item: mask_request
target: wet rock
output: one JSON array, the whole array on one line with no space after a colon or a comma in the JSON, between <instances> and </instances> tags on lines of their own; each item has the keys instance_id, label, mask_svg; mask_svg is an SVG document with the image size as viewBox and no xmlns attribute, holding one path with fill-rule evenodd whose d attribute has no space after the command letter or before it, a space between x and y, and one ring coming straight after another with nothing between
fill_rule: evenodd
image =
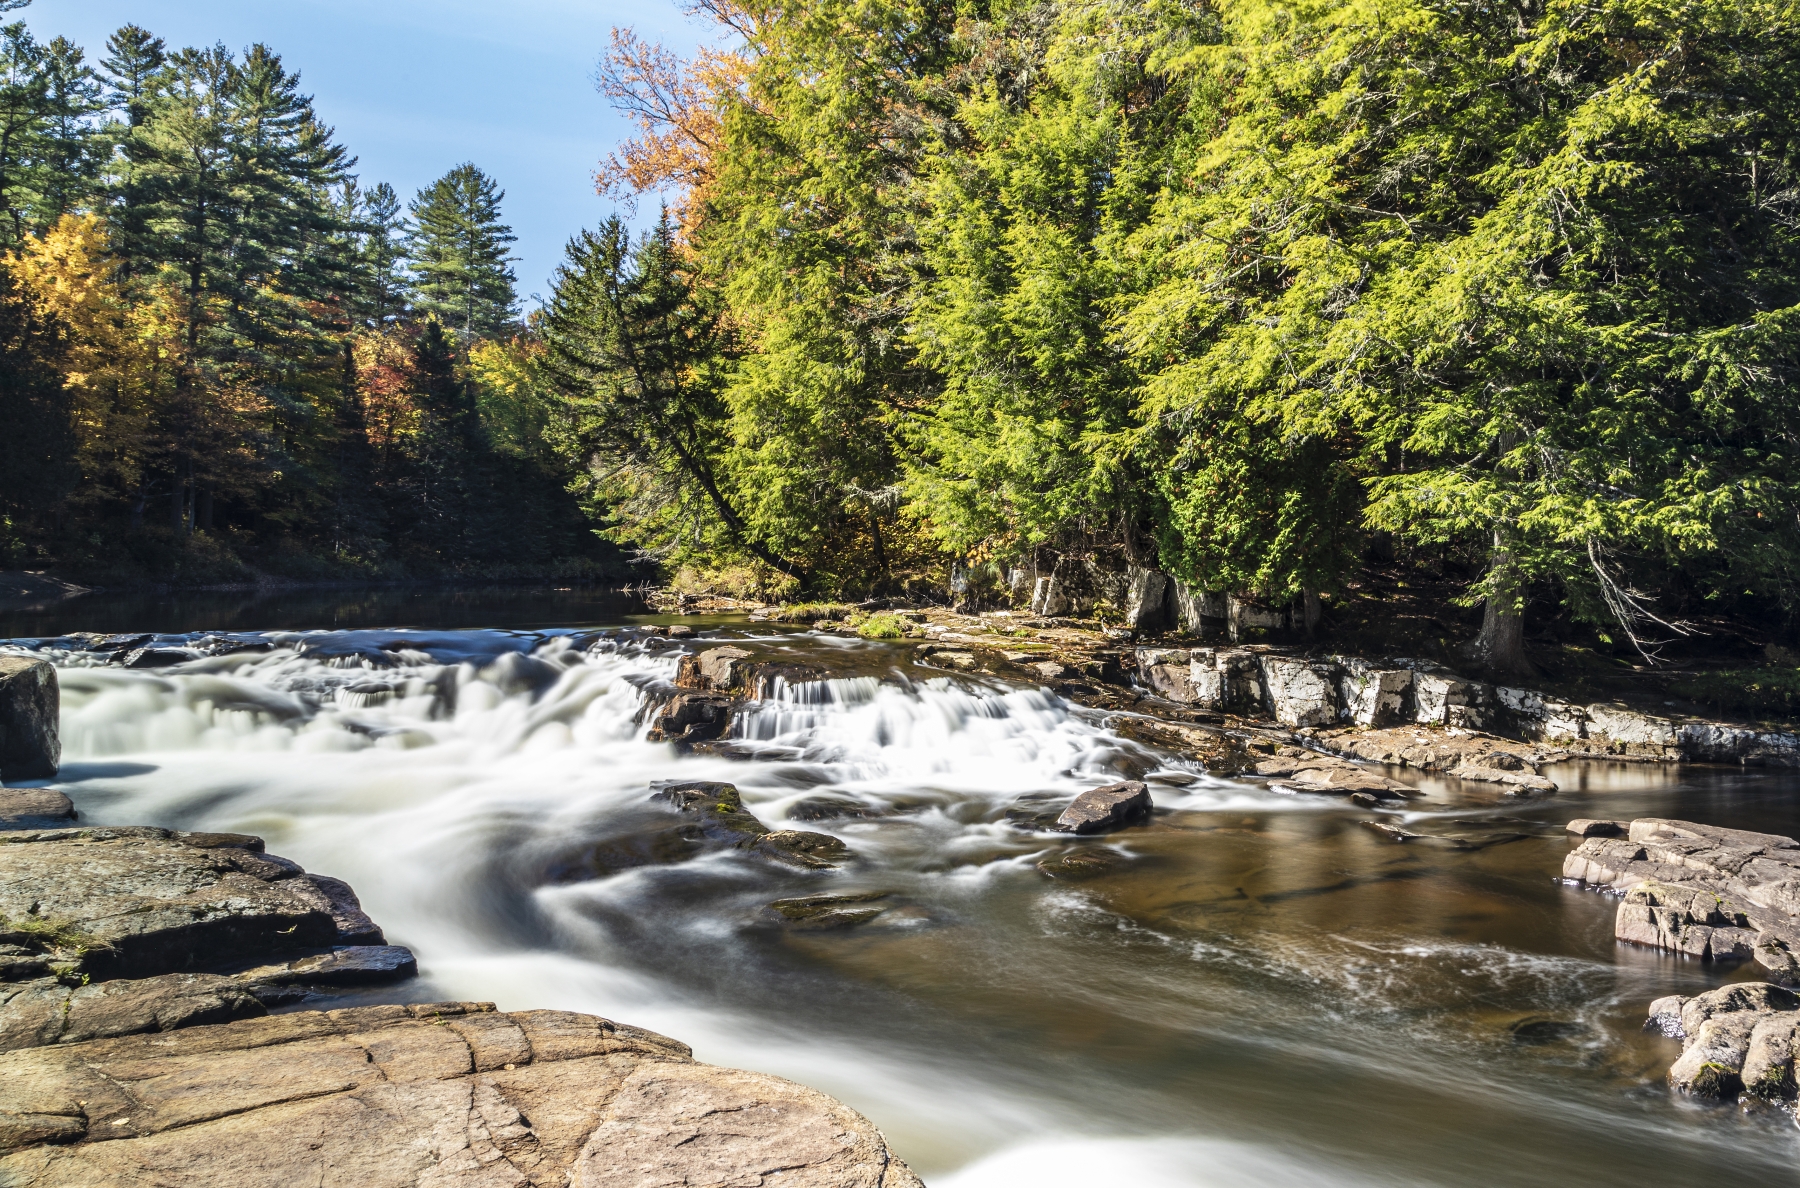
<instances>
[{"instance_id":1,"label":"wet rock","mask_svg":"<svg viewBox=\"0 0 1800 1188\"><path fill-rule=\"evenodd\" d=\"M97 653L107 653L132 650L147 644L153 639L153 635L148 633L105 634L90 632L75 632L63 637L61 641L72 649Z\"/></svg>"},{"instance_id":2,"label":"wet rock","mask_svg":"<svg viewBox=\"0 0 1800 1188\"><path fill-rule=\"evenodd\" d=\"M1040 661L1026 665L1041 680L1049 682L1061 681L1073 675L1073 670L1060 662L1050 661Z\"/></svg>"},{"instance_id":3,"label":"wet rock","mask_svg":"<svg viewBox=\"0 0 1800 1188\"><path fill-rule=\"evenodd\" d=\"M679 688L716 692L734 691L744 687L751 653L743 649L727 645L680 657L675 683Z\"/></svg>"},{"instance_id":4,"label":"wet rock","mask_svg":"<svg viewBox=\"0 0 1800 1188\"><path fill-rule=\"evenodd\" d=\"M1065 832L1089 834L1109 831L1148 821L1153 813L1154 805L1147 787L1140 781L1124 781L1081 793L1057 818L1052 828Z\"/></svg>"},{"instance_id":5,"label":"wet rock","mask_svg":"<svg viewBox=\"0 0 1800 1188\"><path fill-rule=\"evenodd\" d=\"M32 657L0 656L0 777L8 781L54 778L60 761L59 719L60 699L55 668L47 662Z\"/></svg>"},{"instance_id":6,"label":"wet rock","mask_svg":"<svg viewBox=\"0 0 1800 1188\"><path fill-rule=\"evenodd\" d=\"M789 1188L920 1188L869 1121L823 1094L775 1077L696 1064L685 1044L594 1016L548 1010L497 1014L489 1004L442 1003L297 1013L171 1032L33 1049L0 1056L0 1181L26 1188L165 1181L193 1188L287 1188L303 1168L307 1178L362 1186L575 1184L593 1188L634 1188L640 1184L781 1184Z\"/></svg>"},{"instance_id":7,"label":"wet rock","mask_svg":"<svg viewBox=\"0 0 1800 1188\"><path fill-rule=\"evenodd\" d=\"M116 658L125 668L140 669L166 667L184 663L196 659L198 655L197 651L176 647L152 647L138 647L128 652L116 654ZM384 659L383 667L391 663Z\"/></svg>"},{"instance_id":8,"label":"wet rock","mask_svg":"<svg viewBox=\"0 0 1800 1188\"><path fill-rule=\"evenodd\" d=\"M733 784L714 782L693 782L665 786L653 793L653 799L674 807L679 813L693 818L693 825L680 833L681 839L704 849L734 848L749 851L778 862L808 869L833 869L850 855L844 843L826 834L794 830L770 830L742 805L741 796Z\"/></svg>"},{"instance_id":9,"label":"wet rock","mask_svg":"<svg viewBox=\"0 0 1800 1188\"><path fill-rule=\"evenodd\" d=\"M1562 872L1566 879L1625 893L1616 915L1615 930L1619 939L1714 961L1757 960L1774 981L1800 984L1800 845L1789 837L1707 826L1689 822L1650 818L1633 821L1625 838L1590 836L1567 855Z\"/></svg>"},{"instance_id":10,"label":"wet rock","mask_svg":"<svg viewBox=\"0 0 1800 1188\"><path fill-rule=\"evenodd\" d=\"M655 709L652 726L646 737L650 742L668 742L685 745L718 739L728 731L733 704L731 698L722 695L684 692L675 695Z\"/></svg>"},{"instance_id":11,"label":"wet rock","mask_svg":"<svg viewBox=\"0 0 1800 1188\"><path fill-rule=\"evenodd\" d=\"M1630 823L1610 820L1586 819L1576 819L1569 822L1565 828L1568 833L1585 838L1592 837L1621 837L1627 834Z\"/></svg>"},{"instance_id":12,"label":"wet rock","mask_svg":"<svg viewBox=\"0 0 1800 1188\"><path fill-rule=\"evenodd\" d=\"M1264 653L1258 658L1267 711L1279 724L1290 727L1315 727L1334 725L1338 718L1335 666Z\"/></svg>"},{"instance_id":13,"label":"wet rock","mask_svg":"<svg viewBox=\"0 0 1800 1188\"><path fill-rule=\"evenodd\" d=\"M1674 1088L1691 1096L1733 1102L1749 1088L1759 1099L1793 1101L1793 1039L1795 1023L1800 1021L1800 999L1781 987L1762 983L1738 983L1680 1001L1680 1032L1685 1046L1682 1055L1669 1070L1668 1079ZM1654 1004L1666 1018L1670 1004L1666 999Z\"/></svg>"},{"instance_id":14,"label":"wet rock","mask_svg":"<svg viewBox=\"0 0 1800 1188\"><path fill-rule=\"evenodd\" d=\"M386 945L341 946L280 963L252 967L232 974L235 982L248 986L298 986L349 987L382 984L409 979L417 975L417 962L413 953L405 947Z\"/></svg>"},{"instance_id":15,"label":"wet rock","mask_svg":"<svg viewBox=\"0 0 1800 1188\"><path fill-rule=\"evenodd\" d=\"M963 671L972 671L981 667L978 657L971 652L961 650L943 649L931 651L925 658L923 662L933 667L946 668Z\"/></svg>"},{"instance_id":16,"label":"wet rock","mask_svg":"<svg viewBox=\"0 0 1800 1188\"><path fill-rule=\"evenodd\" d=\"M1404 784L1350 763L1336 756L1289 746L1278 748L1274 757L1255 761L1251 767L1253 774L1282 781L1290 790L1351 796L1364 795L1377 800L1389 800L1416 795L1415 790Z\"/></svg>"},{"instance_id":17,"label":"wet rock","mask_svg":"<svg viewBox=\"0 0 1800 1188\"><path fill-rule=\"evenodd\" d=\"M0 830L54 828L65 825L77 815L72 802L63 793L47 788L0 788Z\"/></svg>"},{"instance_id":18,"label":"wet rock","mask_svg":"<svg viewBox=\"0 0 1800 1188\"><path fill-rule=\"evenodd\" d=\"M825 930L851 927L871 921L888 909L886 905L872 906L878 901L889 898L890 892L879 891L856 894L820 895L789 898L772 902L768 906L793 928L800 930Z\"/></svg>"},{"instance_id":19,"label":"wet rock","mask_svg":"<svg viewBox=\"0 0 1800 1188\"><path fill-rule=\"evenodd\" d=\"M680 624L668 626L666 634L669 639L683 639L695 637L695 631L691 626Z\"/></svg>"},{"instance_id":20,"label":"wet rock","mask_svg":"<svg viewBox=\"0 0 1800 1188\"><path fill-rule=\"evenodd\" d=\"M170 974L151 978L116 980L73 986L49 978L0 986L0 1051L213 1024L266 1015L266 1007L234 980L214 974Z\"/></svg>"},{"instance_id":21,"label":"wet rock","mask_svg":"<svg viewBox=\"0 0 1800 1188\"><path fill-rule=\"evenodd\" d=\"M73 976L141 978L204 967L215 962L331 945L339 939L333 898L295 864L242 846L211 844L231 835L182 834L155 828L69 829L12 832L0 836L0 945L12 945Z\"/></svg>"}]
</instances>

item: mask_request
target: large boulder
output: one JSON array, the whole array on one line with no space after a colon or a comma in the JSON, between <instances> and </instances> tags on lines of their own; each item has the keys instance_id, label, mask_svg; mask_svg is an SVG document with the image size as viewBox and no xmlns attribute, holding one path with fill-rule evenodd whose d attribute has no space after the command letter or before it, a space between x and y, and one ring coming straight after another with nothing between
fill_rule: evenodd
<instances>
[{"instance_id":1,"label":"large boulder","mask_svg":"<svg viewBox=\"0 0 1800 1188\"><path fill-rule=\"evenodd\" d=\"M60 698L55 668L45 661L29 657L0 655L0 778L7 780L54 778L60 762L59 717Z\"/></svg>"},{"instance_id":2,"label":"large boulder","mask_svg":"<svg viewBox=\"0 0 1800 1188\"><path fill-rule=\"evenodd\" d=\"M1169 602L1170 580L1164 573L1131 564L1126 575L1125 625L1133 631L1141 633L1161 631L1170 624Z\"/></svg>"},{"instance_id":3,"label":"large boulder","mask_svg":"<svg viewBox=\"0 0 1800 1188\"><path fill-rule=\"evenodd\" d=\"M1140 648L1136 657L1139 682L1143 687L1159 696L1181 704L1192 704L1198 699L1194 683L1192 653L1187 649L1164 649Z\"/></svg>"},{"instance_id":4,"label":"large boulder","mask_svg":"<svg viewBox=\"0 0 1800 1188\"><path fill-rule=\"evenodd\" d=\"M262 853L262 840L244 835L187 833L144 827L125 828L73 828L0 833L0 964L16 965L21 975L49 969L68 977L141 978L208 967L216 963L381 939L344 884L308 874L291 861Z\"/></svg>"},{"instance_id":5,"label":"large boulder","mask_svg":"<svg viewBox=\"0 0 1800 1188\"><path fill-rule=\"evenodd\" d=\"M297 1183L354 1184L361 1188L487 1188L494 1185L567 1184L581 1188L778 1184L788 1188L921 1188L868 1119L825 1095L777 1077L695 1063L685 1044L596 1016L554 1011L495 1013L490 1004L441 1003L296 1013L160 1034L42 1047L0 1055L0 1183L26 1188L179 1183L188 1188L284 1188Z\"/></svg>"},{"instance_id":6,"label":"large boulder","mask_svg":"<svg viewBox=\"0 0 1800 1188\"><path fill-rule=\"evenodd\" d=\"M743 649L727 645L680 657L675 683L680 688L712 692L728 692L744 687L751 653Z\"/></svg>"},{"instance_id":7,"label":"large boulder","mask_svg":"<svg viewBox=\"0 0 1800 1188\"><path fill-rule=\"evenodd\" d=\"M1154 806L1146 785L1137 781L1126 781L1083 792L1060 814L1052 828L1063 832L1090 834L1110 831L1149 820Z\"/></svg>"},{"instance_id":8,"label":"large boulder","mask_svg":"<svg viewBox=\"0 0 1800 1188\"><path fill-rule=\"evenodd\" d=\"M77 815L72 802L65 794L50 788L26 787L22 788L0 788L0 830L12 830L36 828L53 828L65 825Z\"/></svg>"},{"instance_id":9,"label":"large boulder","mask_svg":"<svg viewBox=\"0 0 1800 1188\"><path fill-rule=\"evenodd\" d=\"M1684 1050L1667 1075L1671 1086L1691 1096L1726 1101L1737 1101L1741 1095L1772 1103L1795 1102L1794 1040L1800 1020L1800 1000L1789 990L1765 983L1737 983L1689 998L1675 997L1660 999L1651 1005L1649 1026L1683 1040Z\"/></svg>"}]
</instances>

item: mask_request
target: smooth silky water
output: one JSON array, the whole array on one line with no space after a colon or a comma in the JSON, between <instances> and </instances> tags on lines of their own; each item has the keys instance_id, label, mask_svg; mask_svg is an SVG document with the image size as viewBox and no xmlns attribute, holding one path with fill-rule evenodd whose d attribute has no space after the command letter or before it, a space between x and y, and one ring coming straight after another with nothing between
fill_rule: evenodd
<instances>
[{"instance_id":1,"label":"smooth silky water","mask_svg":"<svg viewBox=\"0 0 1800 1188\"><path fill-rule=\"evenodd\" d=\"M418 952L423 976L401 995L589 1010L688 1040L703 1060L789 1075L866 1112L934 1188L1017 1185L1664 1185L1793 1182L1800 1132L1786 1114L1751 1116L1674 1099L1661 1080L1679 1045L1640 1029L1650 999L1754 976L1615 945L1612 899L1557 883L1569 817L1662 815L1792 834L1800 831L1793 773L1593 765L1556 771L1563 793L1525 802L1445 781L1385 820L1464 842L1387 842L1341 802L1226 780L1122 738L1095 714L1035 688L920 669L902 648L716 620L702 633L846 675L792 686L742 719L729 757L690 756L644 741L643 691L672 676L680 648L578 632L627 620L627 605L571 591L540 596L388 603L384 613L434 612L431 629L375 630L383 604L309 605L263 622L301 627L352 621L359 629L267 631L271 649L134 672L55 648L35 649L61 666L66 789L87 822L260 833L273 851L350 881L391 939ZM688 779L730 780L771 826L806 796L853 798L882 816L795 824L841 836L857 857L843 872L807 875L737 853L589 878L582 863L595 844L641 826L653 784ZM1003 817L1021 795L1074 792L1129 775L1149 779L1161 810L1153 826L1084 842L1021 831ZM765 905L784 895L888 891L890 911L857 929L808 933L783 927ZM78 628L192 630L205 609L139 606L111 622L87 599L31 621L34 635ZM1079 880L1047 878L1038 862L1105 849ZM218 625L238 627L255 608L217 606Z\"/></svg>"}]
</instances>

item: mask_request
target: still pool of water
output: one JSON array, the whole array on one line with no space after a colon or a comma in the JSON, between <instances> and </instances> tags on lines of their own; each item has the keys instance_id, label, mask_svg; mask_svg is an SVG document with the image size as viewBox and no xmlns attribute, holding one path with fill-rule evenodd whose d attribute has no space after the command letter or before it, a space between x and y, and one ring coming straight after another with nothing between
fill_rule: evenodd
<instances>
[{"instance_id":1,"label":"still pool of water","mask_svg":"<svg viewBox=\"0 0 1800 1188\"><path fill-rule=\"evenodd\" d=\"M430 602L236 618L111 621L93 605L33 619L31 635L74 629L230 629L268 649L210 656L156 670L122 670L93 655L18 638L3 647L46 655L61 666L65 765L59 781L87 821L261 833L274 851L351 882L391 938L417 950L424 975L404 995L591 1010L683 1038L707 1061L773 1071L822 1088L865 1111L933 1188L1090 1185L1664 1185L1793 1182L1800 1132L1786 1115L1746 1116L1673 1098L1661 1079L1679 1046L1640 1029L1650 999L1752 976L1614 944L1613 900L1557 882L1570 817L1670 816L1789 834L1800 832L1800 781L1794 773L1592 765L1555 771L1562 793L1526 802L1440 780L1388 820L1447 840L1394 844L1366 826L1370 812L1218 777L1121 737L1106 717L1031 687L917 668L905 648L713 620L703 633L845 675L791 686L740 719L730 755L684 756L646 740L638 711L685 647L575 630L624 622L629 605L574 595ZM821 795L854 802L867 816L795 822L842 838L856 858L838 873L791 872L738 853L590 878L582 864L595 845L640 826L651 786L672 779L728 779L771 826ZM1149 779L1161 810L1152 826L1081 842L1020 830L1004 817L1020 796L1073 793L1129 774ZM786 895L885 891L886 912L856 929L810 932L784 927L765 905Z\"/></svg>"}]
</instances>

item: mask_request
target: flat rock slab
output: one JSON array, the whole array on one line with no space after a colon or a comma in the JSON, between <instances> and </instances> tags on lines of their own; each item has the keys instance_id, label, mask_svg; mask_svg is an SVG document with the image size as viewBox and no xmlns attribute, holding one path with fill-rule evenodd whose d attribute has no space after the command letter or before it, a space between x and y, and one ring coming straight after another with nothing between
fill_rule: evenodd
<instances>
[{"instance_id":1,"label":"flat rock slab","mask_svg":"<svg viewBox=\"0 0 1800 1188\"><path fill-rule=\"evenodd\" d=\"M1616 913L1615 932L1618 939L1715 961L1755 958L1777 982L1800 984L1800 843L1789 837L1715 827L1691 822L1650 818L1631 821L1627 836L1589 836L1566 856L1563 871L1565 879L1626 894Z\"/></svg>"},{"instance_id":2,"label":"flat rock slab","mask_svg":"<svg viewBox=\"0 0 1800 1188\"><path fill-rule=\"evenodd\" d=\"M2 788L0 792L0 830L53 828L63 826L76 817L76 811L71 800L61 792L48 788Z\"/></svg>"},{"instance_id":3,"label":"flat rock slab","mask_svg":"<svg viewBox=\"0 0 1800 1188\"><path fill-rule=\"evenodd\" d=\"M241 835L197 834L140 827L32 830L0 834L0 960L38 961L66 977L138 978L205 969L221 963L300 950L330 948L350 935L379 940L379 933L355 904L354 895L340 882L312 876L288 860L260 853L261 840Z\"/></svg>"},{"instance_id":4,"label":"flat rock slab","mask_svg":"<svg viewBox=\"0 0 1800 1188\"><path fill-rule=\"evenodd\" d=\"M144 979L125 979L72 987L50 978L0 985L0 1051L213 1024L266 1015L266 1007L234 980L214 974L174 974Z\"/></svg>"},{"instance_id":5,"label":"flat rock slab","mask_svg":"<svg viewBox=\"0 0 1800 1188\"><path fill-rule=\"evenodd\" d=\"M496 1014L488 1004L445 1003L306 1012L165 1033L25 1050L0 1055L0 1183L19 1188L180 1185L186 1188L288 1188L296 1184L353 1184L361 1188L464 1188L566 1184L576 1188L674 1188L685 1185L780 1185L784 1188L922 1188L868 1119L821 1093L773 1076L701 1065L677 1041L598 1017L553 1011Z\"/></svg>"},{"instance_id":6,"label":"flat rock slab","mask_svg":"<svg viewBox=\"0 0 1800 1188\"><path fill-rule=\"evenodd\" d=\"M306 955L287 962L254 967L231 975L238 984L254 986L301 986L346 987L388 983L417 976L416 956L404 946L344 946L320 953Z\"/></svg>"},{"instance_id":7,"label":"flat rock slab","mask_svg":"<svg viewBox=\"0 0 1800 1188\"><path fill-rule=\"evenodd\" d=\"M1064 832L1090 834L1114 830L1149 820L1154 808L1151 796L1145 784L1137 781L1126 781L1083 792L1060 814L1052 828Z\"/></svg>"},{"instance_id":8,"label":"flat rock slab","mask_svg":"<svg viewBox=\"0 0 1800 1188\"><path fill-rule=\"evenodd\" d=\"M1540 766L1567 758L1567 752L1463 729L1445 729L1419 725L1376 729L1336 729L1317 732L1311 737L1318 745L1353 758L1447 774L1462 780L1498 785L1514 793L1555 793L1557 784L1537 771Z\"/></svg>"},{"instance_id":9,"label":"flat rock slab","mask_svg":"<svg viewBox=\"0 0 1800 1188\"><path fill-rule=\"evenodd\" d=\"M1630 823L1621 821L1590 819L1576 819L1569 822L1566 827L1566 832L1583 838L1594 837L1624 837L1628 832Z\"/></svg>"}]
</instances>

